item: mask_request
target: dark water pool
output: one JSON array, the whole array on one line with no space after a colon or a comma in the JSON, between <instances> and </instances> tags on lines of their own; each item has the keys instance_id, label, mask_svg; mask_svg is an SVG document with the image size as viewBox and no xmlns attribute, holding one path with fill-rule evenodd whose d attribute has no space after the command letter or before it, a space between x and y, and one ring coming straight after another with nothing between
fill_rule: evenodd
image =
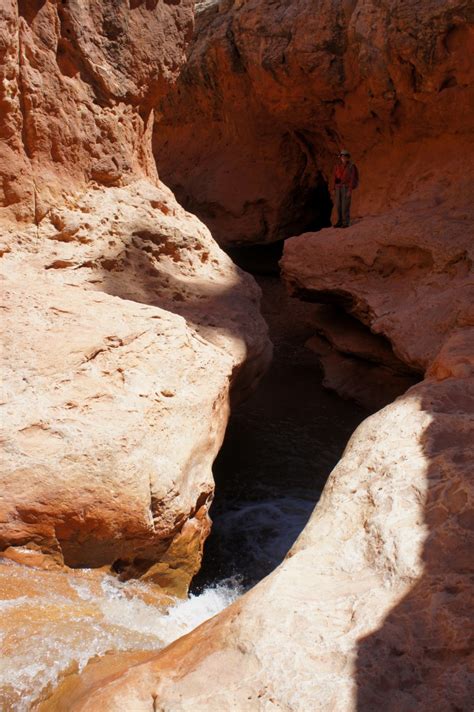
<instances>
[{"instance_id":1,"label":"dark water pool","mask_svg":"<svg viewBox=\"0 0 474 712\"><path fill-rule=\"evenodd\" d=\"M223 446L215 464L216 495L211 511L213 530L206 544L203 566L193 585L195 592L212 582L234 576L239 577L245 589L256 583L278 565L306 523L320 495L329 474L339 459L352 432L369 413L351 401L345 400L321 387L322 374L313 354L303 344L313 333L310 316L314 306L288 297L278 276L259 276L258 280L263 292L262 311L269 325L271 338L275 347L273 363L258 389L249 400L237 408L231 417Z\"/></svg>"}]
</instances>

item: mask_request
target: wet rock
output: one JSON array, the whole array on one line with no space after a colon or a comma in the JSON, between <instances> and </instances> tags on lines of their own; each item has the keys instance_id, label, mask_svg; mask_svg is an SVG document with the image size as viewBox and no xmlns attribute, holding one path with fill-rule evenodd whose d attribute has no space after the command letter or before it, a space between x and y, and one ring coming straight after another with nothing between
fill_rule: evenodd
<instances>
[{"instance_id":1,"label":"wet rock","mask_svg":"<svg viewBox=\"0 0 474 712\"><path fill-rule=\"evenodd\" d=\"M293 294L310 299L333 298L391 344L396 355L411 368L427 374L426 380L359 426L331 477L306 529L281 567L225 612L148 661L106 660L48 698L42 709L107 710L271 709L300 710L430 710L469 709L472 697L468 670L471 555L473 364L468 338L471 323L472 123L471 7L461 0L445 6L393 3L388 11L375 2L319 3L252 2L205 3L202 26L179 91L161 102L154 90L140 98L136 84L113 73L87 63L79 74L90 115L104 121L104 155L87 156L85 170L37 189L29 173L35 125L21 120L38 98L34 74L58 24L47 14L60 12L48 2L20 19L21 32L0 45L5 58L22 57L22 73L11 59L3 87L15 86L17 74L32 87L23 106L8 94L4 135L13 128L8 156L19 155L15 176L5 169L4 194L15 218L35 217L36 224L18 235L18 248L3 256L8 279L29 309L20 316L28 338L12 342L12 351L27 379L16 388L8 453L30 455L36 478L43 472L42 444L47 437L58 466L48 488L33 478L35 489L18 486L5 518L13 536L20 532L54 554L71 540L75 556L81 541L103 545L95 509L75 507L76 516L56 522L47 507L64 485L63 474L72 471L82 493L110 509L110 494L126 492L123 480L138 462L126 511L145 556L115 561L124 573L146 561L156 531L173 537L180 566L188 534L185 519L204 533L206 501L194 494L209 492L198 439L203 434L208 463L221 436L228 381L248 352L255 355L239 387L246 388L266 360L265 342L253 315L257 296L248 280L210 249L203 232L191 254L190 216L179 214L180 227L173 220L175 205L154 185L148 204L167 208L157 227L144 207L148 187L134 181L140 174L156 184L150 153L140 142L152 129L148 103L158 101L163 120L155 134L157 156L178 166L173 182L187 202L201 211L225 241L275 240L321 224L328 214L315 216L313 186L323 192L336 149L348 143L361 170L362 184L354 199L354 217L365 217L349 230L304 235L289 242L282 267ZM154 492L146 485L159 486L163 462L148 462L148 453L179 452L182 423L193 438L184 464L194 481L180 479L179 496L187 504L176 519L153 521L164 496L174 497L176 489ZM48 223L47 212L70 183L82 187L73 209L99 219L71 234L88 236L79 244L55 240L58 228ZM193 392L207 394L182 421L188 392L186 354L157 353L161 335L196 349ZM84 379L79 411L95 413L87 440L76 439L81 419L67 430L68 374ZM124 26L101 7L88 18L72 3L72 14L62 15L64 28L99 21L109 42L118 42ZM57 324L62 350L47 361L55 378L41 381L44 354L54 341L37 344L39 372L31 353L35 323L52 335ZM119 186L111 163L101 164L108 188L82 190L96 161L113 156L115 145L125 145ZM114 115L116 98L123 109L123 128L107 137L107 116ZM72 303L76 312L46 321L45 309ZM92 481L75 465L76 441L88 467L93 453ZM21 404L29 379L45 403ZM148 315L161 318L162 328L140 334ZM59 59L66 87L78 66ZM243 335L234 326L245 312L254 326ZM138 542L107 537L105 546L131 548ZM127 369L124 386L116 351L126 348ZM132 422L121 398L122 389L138 413ZM118 468L113 464L123 436L128 440ZM148 504L147 537L141 535L144 503ZM103 492L99 456L111 485ZM157 405L146 388L151 382L160 390ZM115 226L111 205L124 201ZM9 23L17 10L12 4L2 11ZM159 577L173 569L165 554ZM182 5L164 3L159 9L172 13ZM42 33L36 55L30 34ZM87 35L82 46L98 61ZM87 126L87 135L97 136L95 119ZM63 143L53 150L61 168ZM116 53L121 67L128 57L119 48ZM110 332L111 321L124 328ZM129 525L122 518L118 535Z\"/></svg>"},{"instance_id":2,"label":"wet rock","mask_svg":"<svg viewBox=\"0 0 474 712\"><path fill-rule=\"evenodd\" d=\"M13 563L20 550L13 549L0 559L0 591L2 615L2 666L0 672L0 698L2 709L24 712L34 709L60 681L71 687L81 681L80 672L89 659L102 659L109 673L113 670L117 673L151 657L161 648L220 610L232 599L232 591L224 588L209 590L199 598L183 601L164 596L160 588L148 582L128 582L124 584L102 570L65 570L60 568L45 570L38 567L41 555L30 550L22 552L28 560L28 565ZM114 648L121 651L116 660L113 654Z\"/></svg>"},{"instance_id":3,"label":"wet rock","mask_svg":"<svg viewBox=\"0 0 474 712\"><path fill-rule=\"evenodd\" d=\"M429 379L365 421L354 433L339 464L335 468L308 525L282 565L231 607L145 663L134 667L112 680L104 675L102 684L93 678L81 695L57 693L43 709L60 710L66 699L74 711L112 710L120 699L136 710L144 710L152 693L163 711L218 708L246 710L275 709L368 710L384 705L390 710L470 709L469 620L472 602L470 553L473 545L468 513L473 494L469 467L474 439L472 369L470 378Z\"/></svg>"}]
</instances>

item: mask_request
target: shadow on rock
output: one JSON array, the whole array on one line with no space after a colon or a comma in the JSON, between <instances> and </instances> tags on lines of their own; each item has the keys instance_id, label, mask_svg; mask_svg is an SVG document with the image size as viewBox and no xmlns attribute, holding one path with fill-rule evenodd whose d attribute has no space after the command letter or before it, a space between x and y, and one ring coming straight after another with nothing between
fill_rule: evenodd
<instances>
[{"instance_id":1,"label":"shadow on rock","mask_svg":"<svg viewBox=\"0 0 474 712\"><path fill-rule=\"evenodd\" d=\"M110 295L158 307L183 317L201 338L233 356L236 363L232 378L232 402L245 398L257 385L271 359L271 345L267 338L264 322L258 311L260 292L252 277L237 267L222 252L216 260L215 251L219 248L207 237L208 246L202 239L202 235L192 236L174 228L165 229L162 225L152 228L148 222L144 227L139 224L132 228L130 241L115 259L104 261L100 264L101 276L99 289Z\"/></svg>"},{"instance_id":2,"label":"shadow on rock","mask_svg":"<svg viewBox=\"0 0 474 712\"><path fill-rule=\"evenodd\" d=\"M438 711L466 712L472 708L474 681L469 671L472 661L473 640L469 620L472 613L472 584L474 539L474 519L468 503L473 494L470 466L472 462L474 437L474 384L450 378L436 384L430 383L419 406L433 417L422 438L422 447L428 462L424 519L426 536L422 552L423 574L386 618L381 628L359 641L357 663L357 712L370 712L384 708L388 712Z\"/></svg>"}]
</instances>

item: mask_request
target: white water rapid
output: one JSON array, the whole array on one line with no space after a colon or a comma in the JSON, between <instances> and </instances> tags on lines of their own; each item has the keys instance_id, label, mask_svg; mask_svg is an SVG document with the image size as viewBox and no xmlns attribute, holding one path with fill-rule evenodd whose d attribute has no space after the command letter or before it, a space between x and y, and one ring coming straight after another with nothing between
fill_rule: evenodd
<instances>
[{"instance_id":1,"label":"white water rapid","mask_svg":"<svg viewBox=\"0 0 474 712\"><path fill-rule=\"evenodd\" d=\"M64 673L83 669L90 659L110 651L158 651L229 605L241 593L238 585L230 580L206 589L199 595L191 595L187 600L176 600L166 607L152 585L135 582L122 583L110 576L90 571L83 571L75 573L47 572L5 561L0 567L0 581L2 626L0 672L0 709L18 712L29 712L45 690L55 687Z\"/></svg>"}]
</instances>

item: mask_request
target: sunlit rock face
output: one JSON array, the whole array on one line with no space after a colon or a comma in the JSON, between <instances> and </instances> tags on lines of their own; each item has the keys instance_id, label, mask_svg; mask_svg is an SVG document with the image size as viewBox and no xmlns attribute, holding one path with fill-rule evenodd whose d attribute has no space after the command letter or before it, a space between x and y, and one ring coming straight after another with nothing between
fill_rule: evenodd
<instances>
[{"instance_id":1,"label":"sunlit rock face","mask_svg":"<svg viewBox=\"0 0 474 712\"><path fill-rule=\"evenodd\" d=\"M331 176L336 152L344 147L350 149L361 173L361 183L353 202L354 217L381 213L404 199L416 205L420 200L434 211L444 192L442 169L455 155L463 166L472 113L473 12L470 0L457 0L447 3L394 1L387 7L371 0L334 3L328 0L258 1L201 3L189 60L174 90L160 101L154 133L154 148L163 176L182 202L206 222L219 242L263 242L284 238L327 224L330 211L324 184Z\"/></svg>"},{"instance_id":2,"label":"sunlit rock face","mask_svg":"<svg viewBox=\"0 0 474 712\"><path fill-rule=\"evenodd\" d=\"M270 347L258 309L259 289L215 245L208 230L193 216L183 210L157 176L151 153L152 107L178 74L192 23L192 2L72 2L3 2L1 10L1 137L0 167L2 310L4 343L2 371L3 445L0 505L0 548L41 551L57 566L108 567L125 579L137 575L153 580L169 592L184 596L191 577L199 567L203 542L209 528L208 509L213 491L211 464L219 448L228 418L230 387L237 399L253 387L268 362Z\"/></svg>"},{"instance_id":3,"label":"sunlit rock face","mask_svg":"<svg viewBox=\"0 0 474 712\"><path fill-rule=\"evenodd\" d=\"M38 0L5 0L0 10L1 25L0 58L1 93L0 132L0 169L2 176L0 203L14 218L40 221L53 205L72 190L85 188L91 180L103 185L121 184L139 174L155 178L156 171L150 156L148 134L152 119L152 107L176 77L183 63L186 44L192 31L193 13L191 0L169 3L162 0L151 3L118 1L112 4L98 0L71 0L61 3Z\"/></svg>"},{"instance_id":4,"label":"sunlit rock face","mask_svg":"<svg viewBox=\"0 0 474 712\"><path fill-rule=\"evenodd\" d=\"M316 165L328 174L334 148L348 145L361 168L362 184L354 200L355 225L348 229L305 233L288 241L282 261L283 276L293 294L304 299L335 301L388 341L398 359L425 379L362 424L354 433L305 530L281 566L225 612L148 661L98 685L92 666L85 674L85 686L68 698L60 690L45 709L59 709L67 698L75 711L112 710L120 702L136 710L147 710L152 696L161 711L222 709L366 712L384 708L391 712L470 710L472 703L470 619L472 612L473 489L471 468L474 438L473 206L473 119L472 8L470 3L390 3L390 9L369 1L341 3L336 13L333 3L208 3L184 79L188 86L162 103L164 120L156 129L157 156L180 148L175 178L202 205L223 177L213 180L219 145L227 146L230 165L245 166L248 172L239 171L229 218L227 196L216 198L211 217L223 240L255 240L257 220L244 225L240 210L266 184L263 204L268 215L282 202L278 142L262 131L259 144L252 119L245 123L242 107L243 86L249 98L245 105L251 115L264 116L263 126L299 126L318 152ZM269 164L274 165L273 183L264 178Z\"/></svg>"},{"instance_id":5,"label":"sunlit rock face","mask_svg":"<svg viewBox=\"0 0 474 712\"><path fill-rule=\"evenodd\" d=\"M45 704L44 710L62 710L66 702L75 711L114 710L119 703L137 711L146 710L152 696L158 708L170 712L195 709L282 710L370 711L383 706L392 711L469 709L472 697L469 620L472 613L472 502L474 498L471 473L474 437L473 339L448 345L431 368L443 377L433 375L363 423L354 433L339 464L335 467L309 523L283 564L231 607L156 656L115 676L92 665L85 670L80 686L60 688Z\"/></svg>"}]
</instances>

